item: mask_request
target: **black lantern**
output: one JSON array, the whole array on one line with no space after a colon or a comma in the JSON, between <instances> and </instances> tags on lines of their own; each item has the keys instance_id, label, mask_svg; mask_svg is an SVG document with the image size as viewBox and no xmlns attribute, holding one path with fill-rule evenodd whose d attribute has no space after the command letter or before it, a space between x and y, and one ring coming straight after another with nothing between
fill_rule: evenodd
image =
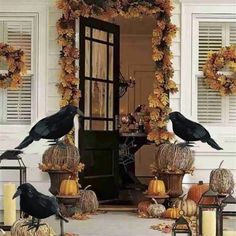
<instances>
[{"instance_id":1,"label":"black lantern","mask_svg":"<svg viewBox=\"0 0 236 236\"><path fill-rule=\"evenodd\" d=\"M209 190L202 194L200 201L199 199L198 208L198 228L197 226L198 234L200 236L223 236L220 233L219 221L220 217L221 207L219 203L218 194L219 193L212 191L210 188Z\"/></svg>"},{"instance_id":2,"label":"black lantern","mask_svg":"<svg viewBox=\"0 0 236 236\"><path fill-rule=\"evenodd\" d=\"M231 195L233 194L229 194L226 198L222 200L221 205L222 203L222 210L220 216L220 235L225 236L235 236L236 234L236 198Z\"/></svg>"},{"instance_id":3,"label":"black lantern","mask_svg":"<svg viewBox=\"0 0 236 236\"><path fill-rule=\"evenodd\" d=\"M20 185L26 182L26 167L21 157L17 155L15 157L7 158L6 157L5 161L2 160L0 164L0 171L19 171L19 183ZM5 226L3 222L0 222L0 227L1 229L9 231L11 227L12 226L6 225ZM21 215L21 212L20 213Z\"/></svg>"},{"instance_id":4,"label":"black lantern","mask_svg":"<svg viewBox=\"0 0 236 236\"><path fill-rule=\"evenodd\" d=\"M180 216L175 222L172 229L172 236L176 236L180 235L185 236L192 236L192 232L189 225L188 221L183 217L183 211L180 211Z\"/></svg>"}]
</instances>

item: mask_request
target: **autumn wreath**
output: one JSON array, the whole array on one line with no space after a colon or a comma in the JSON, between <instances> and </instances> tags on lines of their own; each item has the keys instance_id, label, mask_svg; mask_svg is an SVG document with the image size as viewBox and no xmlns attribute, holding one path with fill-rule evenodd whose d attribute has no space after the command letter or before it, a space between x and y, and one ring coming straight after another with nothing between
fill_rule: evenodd
<instances>
[{"instance_id":1,"label":"autumn wreath","mask_svg":"<svg viewBox=\"0 0 236 236\"><path fill-rule=\"evenodd\" d=\"M8 72L5 74L0 74L0 88L4 88L5 89L7 88L16 89L21 86L22 82L22 76L25 72L24 54L24 52L20 49L15 49L11 46L7 44L1 43L0 44L0 60L3 56L4 57L6 58L6 62L8 65Z\"/></svg>"},{"instance_id":2,"label":"autumn wreath","mask_svg":"<svg viewBox=\"0 0 236 236\"><path fill-rule=\"evenodd\" d=\"M206 62L206 63L203 68L204 77L206 82L209 87L216 91L219 91L222 96L229 95L236 95L236 47L234 46L228 46L220 49L218 52L210 53ZM219 72L222 68L227 67L232 70L233 70L233 74L231 75L227 75L220 73Z\"/></svg>"}]
</instances>

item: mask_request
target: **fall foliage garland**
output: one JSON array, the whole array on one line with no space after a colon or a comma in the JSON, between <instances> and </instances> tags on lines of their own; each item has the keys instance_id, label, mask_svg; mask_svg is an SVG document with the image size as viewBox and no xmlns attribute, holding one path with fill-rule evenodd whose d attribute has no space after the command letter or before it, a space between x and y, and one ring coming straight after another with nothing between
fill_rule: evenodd
<instances>
[{"instance_id":1,"label":"fall foliage garland","mask_svg":"<svg viewBox=\"0 0 236 236\"><path fill-rule=\"evenodd\" d=\"M0 88L6 89L7 88L16 89L22 85L22 76L20 76L26 72L25 68L24 57L24 52L20 49L15 49L11 46L7 44L1 43L0 44L0 57L5 57L8 65L8 73L4 74L0 74Z\"/></svg>"},{"instance_id":2,"label":"fall foliage garland","mask_svg":"<svg viewBox=\"0 0 236 236\"><path fill-rule=\"evenodd\" d=\"M110 0L106 1L100 0L95 1L89 0L57 0L57 7L63 11L63 16L57 21L58 42L62 47L59 63L61 66L61 72L60 79L58 86L61 96L60 106L70 103L78 104L80 92L77 88L80 79L75 77L75 73L78 69L75 65L75 60L78 59L79 53L74 45L75 33L75 20L80 16L90 16L108 19L115 17L119 15L128 18L147 16L152 15L156 17L156 25L153 31L152 44L153 53L152 57L156 65L156 69L154 83L154 89L152 93L149 97L149 106L151 110L151 119L150 123L151 131L148 135L148 139L158 144L168 141L172 138L173 134L167 131L166 127L168 120L168 113L170 112L169 103L169 92L173 93L177 91L176 84L172 79L174 71L171 63L172 55L170 50L170 46L177 30L176 26L171 23L171 12L173 8L170 0Z\"/></svg>"},{"instance_id":3,"label":"fall foliage garland","mask_svg":"<svg viewBox=\"0 0 236 236\"><path fill-rule=\"evenodd\" d=\"M219 91L222 96L229 95L236 95L236 46L227 46L229 47L224 47L219 50L218 52L210 53L206 62L206 63L203 68L203 72L205 77L206 84L211 88L216 91ZM234 72L232 76L228 76L217 72L225 67L225 66L229 66Z\"/></svg>"}]
</instances>

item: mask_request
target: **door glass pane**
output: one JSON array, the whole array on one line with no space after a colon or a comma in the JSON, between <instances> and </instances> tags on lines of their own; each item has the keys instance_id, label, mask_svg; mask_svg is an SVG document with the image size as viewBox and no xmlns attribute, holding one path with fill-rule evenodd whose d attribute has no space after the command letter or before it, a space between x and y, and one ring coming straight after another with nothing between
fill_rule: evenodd
<instances>
[{"instance_id":1,"label":"door glass pane","mask_svg":"<svg viewBox=\"0 0 236 236\"><path fill-rule=\"evenodd\" d=\"M93 36L91 36L95 39L101 40L107 42L107 32L96 29L93 29Z\"/></svg>"},{"instance_id":2,"label":"door glass pane","mask_svg":"<svg viewBox=\"0 0 236 236\"><path fill-rule=\"evenodd\" d=\"M85 96L84 100L85 98L84 107L84 115L87 117L91 116L90 115L90 82L89 80L85 80Z\"/></svg>"},{"instance_id":3,"label":"door glass pane","mask_svg":"<svg viewBox=\"0 0 236 236\"><path fill-rule=\"evenodd\" d=\"M107 115L106 109L107 93L107 88L106 83L102 82L94 81L92 81L92 116L95 117L106 117Z\"/></svg>"},{"instance_id":4,"label":"door glass pane","mask_svg":"<svg viewBox=\"0 0 236 236\"><path fill-rule=\"evenodd\" d=\"M106 121L102 121L98 120L100 121L96 120L92 120L92 125L91 130L95 131L93 130L99 130L103 131L106 130Z\"/></svg>"},{"instance_id":5,"label":"door glass pane","mask_svg":"<svg viewBox=\"0 0 236 236\"><path fill-rule=\"evenodd\" d=\"M111 33L109 35L109 43L113 43L114 41L114 35L115 34Z\"/></svg>"},{"instance_id":6,"label":"door glass pane","mask_svg":"<svg viewBox=\"0 0 236 236\"><path fill-rule=\"evenodd\" d=\"M108 129L109 131L113 131L113 124L114 122L113 121L109 121L108 124Z\"/></svg>"},{"instance_id":7,"label":"door glass pane","mask_svg":"<svg viewBox=\"0 0 236 236\"><path fill-rule=\"evenodd\" d=\"M90 77L90 47L91 41L89 40L85 40L85 75L86 77Z\"/></svg>"},{"instance_id":8,"label":"door glass pane","mask_svg":"<svg viewBox=\"0 0 236 236\"><path fill-rule=\"evenodd\" d=\"M88 120L84 120L84 130L90 130L90 121Z\"/></svg>"},{"instance_id":9,"label":"door glass pane","mask_svg":"<svg viewBox=\"0 0 236 236\"><path fill-rule=\"evenodd\" d=\"M86 26L85 29L85 36L87 37L91 37L91 28Z\"/></svg>"},{"instance_id":10,"label":"door glass pane","mask_svg":"<svg viewBox=\"0 0 236 236\"><path fill-rule=\"evenodd\" d=\"M95 42L92 42L92 77L95 78L102 79L106 79L107 77L107 46L103 44Z\"/></svg>"},{"instance_id":11,"label":"door glass pane","mask_svg":"<svg viewBox=\"0 0 236 236\"><path fill-rule=\"evenodd\" d=\"M114 51L113 53L114 47L113 46L109 46L109 80L114 80L113 75L113 59Z\"/></svg>"},{"instance_id":12,"label":"door glass pane","mask_svg":"<svg viewBox=\"0 0 236 236\"><path fill-rule=\"evenodd\" d=\"M108 105L108 116L109 118L113 118L113 105L114 101L113 94L113 84L109 84L109 90Z\"/></svg>"}]
</instances>

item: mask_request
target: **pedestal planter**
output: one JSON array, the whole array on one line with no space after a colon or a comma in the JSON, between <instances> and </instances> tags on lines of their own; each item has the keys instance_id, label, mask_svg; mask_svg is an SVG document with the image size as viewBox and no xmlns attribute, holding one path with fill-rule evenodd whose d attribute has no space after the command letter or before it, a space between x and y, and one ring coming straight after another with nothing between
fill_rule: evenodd
<instances>
[{"instance_id":1,"label":"pedestal planter","mask_svg":"<svg viewBox=\"0 0 236 236\"><path fill-rule=\"evenodd\" d=\"M185 173L158 173L159 179L163 180L165 184L167 194L171 197L169 198L177 198L183 194L182 185L182 181L185 174Z\"/></svg>"},{"instance_id":2,"label":"pedestal planter","mask_svg":"<svg viewBox=\"0 0 236 236\"><path fill-rule=\"evenodd\" d=\"M69 179L69 177L71 174L71 173L67 171L55 170L51 170L46 172L49 174L50 178L51 185L49 189L49 190L52 194L56 196L57 195L59 194L60 186L61 182L66 179Z\"/></svg>"}]
</instances>

